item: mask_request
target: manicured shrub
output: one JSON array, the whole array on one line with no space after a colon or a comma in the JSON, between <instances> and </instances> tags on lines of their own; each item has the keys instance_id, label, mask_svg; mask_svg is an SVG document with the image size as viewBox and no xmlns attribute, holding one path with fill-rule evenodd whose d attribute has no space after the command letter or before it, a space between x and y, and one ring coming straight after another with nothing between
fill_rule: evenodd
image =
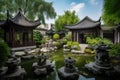
<instances>
[{"instance_id":1,"label":"manicured shrub","mask_svg":"<svg viewBox=\"0 0 120 80\"><path fill-rule=\"evenodd\" d=\"M60 37L60 35L58 34L54 34L53 37L54 40L58 40Z\"/></svg>"},{"instance_id":2,"label":"manicured shrub","mask_svg":"<svg viewBox=\"0 0 120 80\"><path fill-rule=\"evenodd\" d=\"M70 47L76 46L78 51L79 49L80 51L80 46L78 42L72 42L72 46Z\"/></svg>"},{"instance_id":3,"label":"manicured shrub","mask_svg":"<svg viewBox=\"0 0 120 80\"><path fill-rule=\"evenodd\" d=\"M4 65L10 52L10 50L8 46L5 42L2 41L4 40L0 40L0 68Z\"/></svg>"},{"instance_id":4,"label":"manicured shrub","mask_svg":"<svg viewBox=\"0 0 120 80\"><path fill-rule=\"evenodd\" d=\"M95 53L95 51L87 48L84 50L84 53L93 54Z\"/></svg>"},{"instance_id":5,"label":"manicured shrub","mask_svg":"<svg viewBox=\"0 0 120 80\"><path fill-rule=\"evenodd\" d=\"M71 49L74 47L77 47L77 50L80 50L80 47L78 42L76 42L68 41L67 44L68 48Z\"/></svg>"},{"instance_id":6,"label":"manicured shrub","mask_svg":"<svg viewBox=\"0 0 120 80\"><path fill-rule=\"evenodd\" d=\"M63 45L67 43L67 39L63 38L62 41L62 43Z\"/></svg>"},{"instance_id":7,"label":"manicured shrub","mask_svg":"<svg viewBox=\"0 0 120 80\"><path fill-rule=\"evenodd\" d=\"M56 41L55 40L54 45L57 47L59 47L60 43Z\"/></svg>"},{"instance_id":8,"label":"manicured shrub","mask_svg":"<svg viewBox=\"0 0 120 80\"><path fill-rule=\"evenodd\" d=\"M72 41L68 41L67 44L69 49L70 48L71 50L72 45Z\"/></svg>"},{"instance_id":9,"label":"manicured shrub","mask_svg":"<svg viewBox=\"0 0 120 80\"><path fill-rule=\"evenodd\" d=\"M87 40L86 40L89 45L94 46L95 46L101 43L102 42L107 45L109 45L113 44L111 41L105 38L95 37L97 38L87 37Z\"/></svg>"},{"instance_id":10,"label":"manicured shrub","mask_svg":"<svg viewBox=\"0 0 120 80\"><path fill-rule=\"evenodd\" d=\"M71 34L67 33L69 34L66 34L64 38L68 40L66 41L71 41L72 39L71 38Z\"/></svg>"}]
</instances>

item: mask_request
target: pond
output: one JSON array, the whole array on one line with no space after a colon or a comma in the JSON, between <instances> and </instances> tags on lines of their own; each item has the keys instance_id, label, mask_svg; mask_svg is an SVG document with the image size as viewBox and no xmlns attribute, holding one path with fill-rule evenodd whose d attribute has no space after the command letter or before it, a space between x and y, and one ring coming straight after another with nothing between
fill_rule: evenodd
<instances>
[{"instance_id":1,"label":"pond","mask_svg":"<svg viewBox=\"0 0 120 80\"><path fill-rule=\"evenodd\" d=\"M41 80L60 80L58 76L57 71L60 67L64 66L64 61L65 57L69 57L68 56L72 57L76 59L76 63L75 66L78 67L79 73L80 73L79 78L79 80L114 80L112 79L114 78L110 78L103 75L104 76L98 76L94 75L84 67L84 65L92 61L93 63L94 59L94 54L77 55L74 55L70 53L63 53L62 50L58 50L55 52L51 53L47 53L49 57L50 60L54 62L55 65L54 72L53 72L50 74L45 78L38 79ZM22 60L21 66L26 69L27 74L25 78L25 80L39 80L37 79L33 76L32 68L32 64L38 60L37 58L33 58L35 59L27 60ZM120 79L114 79L115 80L120 80Z\"/></svg>"}]
</instances>

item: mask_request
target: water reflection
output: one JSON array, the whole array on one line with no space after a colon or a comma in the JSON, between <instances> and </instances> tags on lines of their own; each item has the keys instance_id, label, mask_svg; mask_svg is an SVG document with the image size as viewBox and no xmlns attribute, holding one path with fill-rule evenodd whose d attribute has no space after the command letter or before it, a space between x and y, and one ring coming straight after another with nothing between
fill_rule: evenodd
<instances>
[{"instance_id":1,"label":"water reflection","mask_svg":"<svg viewBox=\"0 0 120 80\"><path fill-rule=\"evenodd\" d=\"M79 75L79 79L77 80L95 80L95 78L87 78L82 75ZM56 68L54 68L54 69L56 76L56 80L60 80L58 76L58 74ZM56 66L55 65L55 67L56 67ZM101 78L101 80L102 80L102 79Z\"/></svg>"},{"instance_id":2,"label":"water reflection","mask_svg":"<svg viewBox=\"0 0 120 80\"><path fill-rule=\"evenodd\" d=\"M80 76L79 80L95 80L95 78L87 78L81 75Z\"/></svg>"},{"instance_id":3,"label":"water reflection","mask_svg":"<svg viewBox=\"0 0 120 80\"><path fill-rule=\"evenodd\" d=\"M95 80L95 78L87 78L82 75L79 75L79 79L77 80ZM56 66L54 68L54 69L56 77L56 80L60 80L57 73ZM55 65L55 61L52 63Z\"/></svg>"},{"instance_id":4,"label":"water reflection","mask_svg":"<svg viewBox=\"0 0 120 80\"><path fill-rule=\"evenodd\" d=\"M87 78L81 75L80 75L78 80L95 80L95 78ZM57 75L56 80L60 80Z\"/></svg>"},{"instance_id":5,"label":"water reflection","mask_svg":"<svg viewBox=\"0 0 120 80\"><path fill-rule=\"evenodd\" d=\"M109 77L103 76L89 77L91 76L87 77L82 75L79 75L79 79L77 80L120 80L120 79L118 79L114 78L114 79ZM38 80L60 80L58 76L57 70L55 65L54 69L54 73L53 71L49 76L48 74L47 78L41 79ZM52 63L55 64L55 61Z\"/></svg>"},{"instance_id":6,"label":"water reflection","mask_svg":"<svg viewBox=\"0 0 120 80\"><path fill-rule=\"evenodd\" d=\"M91 77L90 76L88 77L81 75L79 75L79 79L77 80L120 80L119 78L115 79L117 78L112 79L114 78L103 76ZM48 74L47 78L39 79L40 80L60 80L58 76L58 74L55 68L54 72L52 72L49 76Z\"/></svg>"}]
</instances>

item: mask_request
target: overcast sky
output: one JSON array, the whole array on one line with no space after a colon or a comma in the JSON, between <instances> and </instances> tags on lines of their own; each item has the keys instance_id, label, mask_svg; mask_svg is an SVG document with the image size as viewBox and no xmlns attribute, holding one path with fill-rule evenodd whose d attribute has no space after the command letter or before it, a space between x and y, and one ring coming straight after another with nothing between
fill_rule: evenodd
<instances>
[{"instance_id":1,"label":"overcast sky","mask_svg":"<svg viewBox=\"0 0 120 80\"><path fill-rule=\"evenodd\" d=\"M45 0L48 2L53 2L53 6L57 14L57 15L61 15L65 13L63 12L67 10L73 11L74 10L78 16L79 16L80 20L84 18L86 16L88 16L94 20L98 20L100 17L102 13L103 4L103 0ZM49 19L51 20L46 20L46 23L54 23L55 20L53 19L54 20Z\"/></svg>"}]
</instances>

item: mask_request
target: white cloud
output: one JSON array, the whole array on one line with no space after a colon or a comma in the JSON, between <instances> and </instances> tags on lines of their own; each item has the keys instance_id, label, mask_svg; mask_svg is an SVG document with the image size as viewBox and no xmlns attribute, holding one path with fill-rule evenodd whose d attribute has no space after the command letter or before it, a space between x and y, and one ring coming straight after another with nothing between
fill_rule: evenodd
<instances>
[{"instance_id":1,"label":"white cloud","mask_svg":"<svg viewBox=\"0 0 120 80\"><path fill-rule=\"evenodd\" d=\"M90 0L90 3L93 5L97 5L98 4L97 0Z\"/></svg>"},{"instance_id":2,"label":"white cloud","mask_svg":"<svg viewBox=\"0 0 120 80\"><path fill-rule=\"evenodd\" d=\"M73 6L77 3L73 2L72 1L71 6Z\"/></svg>"},{"instance_id":3,"label":"white cloud","mask_svg":"<svg viewBox=\"0 0 120 80\"><path fill-rule=\"evenodd\" d=\"M76 4L71 7L70 11L75 11L77 13L82 9L85 7L85 3L78 3L80 4Z\"/></svg>"}]
</instances>

